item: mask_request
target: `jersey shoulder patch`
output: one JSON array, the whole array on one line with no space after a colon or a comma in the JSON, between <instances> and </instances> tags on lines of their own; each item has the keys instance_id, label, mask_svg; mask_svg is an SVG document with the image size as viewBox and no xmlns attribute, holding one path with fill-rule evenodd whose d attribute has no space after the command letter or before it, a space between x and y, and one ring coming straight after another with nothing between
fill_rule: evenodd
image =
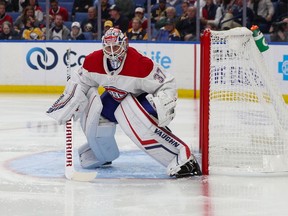
<instances>
[{"instance_id":1,"label":"jersey shoulder patch","mask_svg":"<svg viewBox=\"0 0 288 216\"><path fill-rule=\"evenodd\" d=\"M89 72L96 72L102 74L106 74L106 73L103 66L103 57L104 55L102 50L97 50L86 56L83 64L83 68L85 69Z\"/></svg>"}]
</instances>

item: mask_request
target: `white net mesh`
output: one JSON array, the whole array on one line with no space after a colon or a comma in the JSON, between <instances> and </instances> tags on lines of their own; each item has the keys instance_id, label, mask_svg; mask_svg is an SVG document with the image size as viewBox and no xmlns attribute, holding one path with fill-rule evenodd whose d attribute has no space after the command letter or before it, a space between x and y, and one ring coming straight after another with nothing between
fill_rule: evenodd
<instances>
[{"instance_id":1,"label":"white net mesh","mask_svg":"<svg viewBox=\"0 0 288 216\"><path fill-rule=\"evenodd\" d=\"M257 47L252 36L252 32L246 28L236 28L228 31L211 31L211 45L210 86L209 141L209 167L210 173L228 172L229 173L241 172L248 173L263 173L288 171L288 110L271 72L267 67L262 56Z\"/></svg>"}]
</instances>

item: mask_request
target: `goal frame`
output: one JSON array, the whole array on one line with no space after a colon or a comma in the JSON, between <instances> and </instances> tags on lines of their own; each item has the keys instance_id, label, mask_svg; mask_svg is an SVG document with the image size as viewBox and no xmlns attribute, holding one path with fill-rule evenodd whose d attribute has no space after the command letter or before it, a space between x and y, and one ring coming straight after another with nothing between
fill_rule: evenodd
<instances>
[{"instance_id":1,"label":"goal frame","mask_svg":"<svg viewBox=\"0 0 288 216\"><path fill-rule=\"evenodd\" d=\"M287 108L276 80L265 61L264 56L258 48L255 42L255 37L249 29L242 27L242 28L219 32L206 29L201 36L200 45L200 89L199 142L199 151L202 156L202 171L203 175L208 175L211 173L221 173L231 175L277 175L281 173L288 174L288 135L286 132L288 128L288 121ZM235 118L232 124L230 118Z\"/></svg>"},{"instance_id":2,"label":"goal frame","mask_svg":"<svg viewBox=\"0 0 288 216\"><path fill-rule=\"evenodd\" d=\"M200 80L200 114L199 121L200 119L199 138L199 152L202 153L202 171L203 175L209 175L209 162L208 164L209 158L209 95L210 81L209 83L210 77L210 40L211 34L210 30L205 30L201 37L200 50L201 54Z\"/></svg>"}]
</instances>

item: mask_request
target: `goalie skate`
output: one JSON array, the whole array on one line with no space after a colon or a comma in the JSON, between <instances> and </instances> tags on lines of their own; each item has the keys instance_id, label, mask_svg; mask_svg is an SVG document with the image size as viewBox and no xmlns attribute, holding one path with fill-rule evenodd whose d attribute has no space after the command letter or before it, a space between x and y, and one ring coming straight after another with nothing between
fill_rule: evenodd
<instances>
[{"instance_id":1,"label":"goalie skate","mask_svg":"<svg viewBox=\"0 0 288 216\"><path fill-rule=\"evenodd\" d=\"M198 163L195 159L192 159L180 167L180 170L176 173L172 175L171 176L171 177L175 176L177 178L189 177L194 176L201 176L202 174L200 167Z\"/></svg>"}]
</instances>

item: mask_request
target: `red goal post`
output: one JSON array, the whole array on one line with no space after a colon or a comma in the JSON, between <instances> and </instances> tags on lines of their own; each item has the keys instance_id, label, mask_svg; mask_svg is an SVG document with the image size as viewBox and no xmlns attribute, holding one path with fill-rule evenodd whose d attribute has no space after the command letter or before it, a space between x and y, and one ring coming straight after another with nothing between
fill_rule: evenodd
<instances>
[{"instance_id":1,"label":"red goal post","mask_svg":"<svg viewBox=\"0 0 288 216\"><path fill-rule=\"evenodd\" d=\"M201 37L201 49L200 120L200 128L199 149L202 154L202 171L205 176L210 173L239 174L264 174L283 173L288 171L288 110L277 84L273 72L267 68L263 55L259 51L252 36L252 32L248 29L243 27L233 29L226 31L216 31L206 30Z\"/></svg>"}]
</instances>

